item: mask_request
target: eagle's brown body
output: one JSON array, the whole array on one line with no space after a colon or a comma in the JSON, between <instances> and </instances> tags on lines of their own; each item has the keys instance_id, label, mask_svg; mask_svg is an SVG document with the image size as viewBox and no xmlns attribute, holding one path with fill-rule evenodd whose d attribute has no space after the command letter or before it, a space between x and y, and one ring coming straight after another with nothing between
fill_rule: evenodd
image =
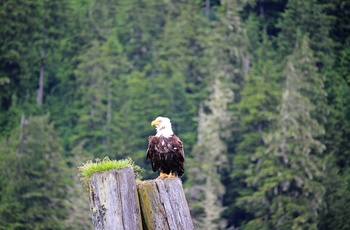
<instances>
[{"instance_id":1,"label":"eagle's brown body","mask_svg":"<svg viewBox=\"0 0 350 230\"><path fill-rule=\"evenodd\" d=\"M184 151L182 142L179 137L174 134L167 138L162 136L159 137L155 136L150 136L146 158L151 161L152 169L155 173L157 171L160 173L171 174L175 176L181 177L184 173Z\"/></svg>"}]
</instances>

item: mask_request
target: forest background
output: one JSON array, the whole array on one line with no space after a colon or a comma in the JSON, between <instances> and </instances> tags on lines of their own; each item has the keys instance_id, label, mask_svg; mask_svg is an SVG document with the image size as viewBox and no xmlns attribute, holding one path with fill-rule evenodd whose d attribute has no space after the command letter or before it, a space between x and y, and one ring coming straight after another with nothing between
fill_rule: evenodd
<instances>
[{"instance_id":1,"label":"forest background","mask_svg":"<svg viewBox=\"0 0 350 230\"><path fill-rule=\"evenodd\" d=\"M156 133L149 123L159 115L166 116L172 120L174 130L183 140L186 153L186 173L182 179L196 229L350 229L350 50L350 2L345 0L75 0L2 0L0 4L0 142L0 229L91 229L88 195L79 178L77 167L87 160L102 159L107 156L113 159L131 158L135 163L144 168L143 179L156 178L145 158L148 136Z\"/></svg>"}]
</instances>

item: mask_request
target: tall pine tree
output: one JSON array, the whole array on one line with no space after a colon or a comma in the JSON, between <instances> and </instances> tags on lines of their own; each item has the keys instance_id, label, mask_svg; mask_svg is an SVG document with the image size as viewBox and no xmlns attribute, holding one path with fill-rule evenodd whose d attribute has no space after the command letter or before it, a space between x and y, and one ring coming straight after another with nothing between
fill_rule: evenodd
<instances>
[{"instance_id":1,"label":"tall pine tree","mask_svg":"<svg viewBox=\"0 0 350 230\"><path fill-rule=\"evenodd\" d=\"M228 166L228 149L227 142L232 136L233 117L232 106L235 100L235 92L239 92L239 87L242 83L242 78L241 69L244 57L245 47L245 33L239 13L243 8L246 2L224 1L221 6L217 8L216 20L207 22L212 26L208 30L208 37L205 44L205 53L208 63L206 67L206 71L209 75L209 98L203 102L203 107L199 109L198 132L198 141L193 150L194 154L193 162L190 162L192 172L188 182L196 185L189 189L190 201L194 202L192 212L196 220L196 224L199 228L216 229L222 229L226 227L226 223L222 220L223 202L223 197L225 193L225 188L221 181L224 168ZM199 191L200 196L193 196Z\"/></svg>"},{"instance_id":2,"label":"tall pine tree","mask_svg":"<svg viewBox=\"0 0 350 230\"><path fill-rule=\"evenodd\" d=\"M226 152L227 154L227 146L224 139L229 138L231 131L227 128L231 126L232 116L228 110L228 106L233 100L233 92L228 86L223 75L217 76L214 81L211 88L211 93L209 99L205 102L203 107L199 111L199 116L198 121L199 125L198 132L198 141L193 150L194 159L190 162L191 166L189 180L193 185L188 191L190 202L194 204L191 211L193 215L195 224L197 228L215 229L223 229L225 225L221 218L221 214L224 209L222 202L222 198L225 192L225 188L221 183L221 176L220 174L227 163Z\"/></svg>"},{"instance_id":3,"label":"tall pine tree","mask_svg":"<svg viewBox=\"0 0 350 230\"><path fill-rule=\"evenodd\" d=\"M19 127L14 130L10 138L6 140L1 149L1 162L2 166L1 181L9 181L1 187L1 203L5 205L0 210L1 214L0 220L2 229L66 229L64 221L67 217L68 212L67 205L67 189L70 181L67 169L66 160L63 156L59 141L55 133L53 124L49 122L49 115L30 117L28 120L23 116Z\"/></svg>"},{"instance_id":4,"label":"tall pine tree","mask_svg":"<svg viewBox=\"0 0 350 230\"><path fill-rule=\"evenodd\" d=\"M257 49L251 55L251 65L249 68L249 73L244 78L243 88L240 95L240 102L234 105L237 117L235 128L233 132L236 137L236 141L230 147L236 151L231 155L232 163L231 169L227 181L228 185L225 197L225 203L229 204L225 212L225 218L229 219L228 226L239 226L251 217L251 213L238 205L237 204L238 198L252 193L253 189L247 186L246 178L250 171L250 163L255 161L254 153L265 147L263 140L264 135L272 128L272 118L278 113L276 105L280 102L280 91L281 85L280 66L276 60L276 55L272 49L272 45L267 34L263 31L262 40Z\"/></svg>"},{"instance_id":5,"label":"tall pine tree","mask_svg":"<svg viewBox=\"0 0 350 230\"><path fill-rule=\"evenodd\" d=\"M321 182L324 176L322 157L325 146L320 140L324 132L324 126L318 122L319 114L315 115L320 102L324 101L325 93L322 79L318 73L315 60L309 45L309 37L299 35L293 54L289 56L284 73L286 78L285 85L279 109L279 114L276 118L276 126L274 131L263 138L267 149L258 151L253 155L256 160L255 166L252 165L252 173L247 182L257 190L253 195L242 198L242 202L248 209L255 209L255 219L249 222L246 227L258 227L262 229L299 228L317 229L319 213L324 204L324 195L325 189Z\"/></svg>"}]
</instances>

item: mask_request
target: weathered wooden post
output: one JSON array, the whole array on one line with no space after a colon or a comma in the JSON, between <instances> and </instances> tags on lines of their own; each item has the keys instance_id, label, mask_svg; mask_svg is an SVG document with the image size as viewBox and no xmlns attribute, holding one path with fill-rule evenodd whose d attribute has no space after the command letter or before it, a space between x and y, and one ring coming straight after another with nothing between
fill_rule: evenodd
<instances>
[{"instance_id":1,"label":"weathered wooden post","mask_svg":"<svg viewBox=\"0 0 350 230\"><path fill-rule=\"evenodd\" d=\"M167 179L159 179L144 181L138 185L138 191L142 215L143 228L153 230L192 230L194 228L184 193L181 180L177 178L169 178Z\"/></svg>"},{"instance_id":2,"label":"weathered wooden post","mask_svg":"<svg viewBox=\"0 0 350 230\"><path fill-rule=\"evenodd\" d=\"M137 230L142 229L141 215L134 172L130 166L122 169L114 169L107 171L94 173L89 179L88 183L90 194L90 208L92 216L94 228L96 230Z\"/></svg>"},{"instance_id":3,"label":"weathered wooden post","mask_svg":"<svg viewBox=\"0 0 350 230\"><path fill-rule=\"evenodd\" d=\"M130 158L122 160L111 160L107 157L102 160L96 159L96 162L88 161L79 168L82 177L89 189L90 207L94 228L96 230L138 230L142 229L153 230L193 230L194 228L184 193L181 180L178 178L159 179L144 181L136 185L135 177L140 178L141 168L134 164Z\"/></svg>"}]
</instances>

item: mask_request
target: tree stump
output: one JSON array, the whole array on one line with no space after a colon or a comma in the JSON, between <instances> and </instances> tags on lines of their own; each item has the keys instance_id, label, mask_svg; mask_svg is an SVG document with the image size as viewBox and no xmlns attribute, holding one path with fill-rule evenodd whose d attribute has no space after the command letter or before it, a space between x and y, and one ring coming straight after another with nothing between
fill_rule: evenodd
<instances>
[{"instance_id":1,"label":"tree stump","mask_svg":"<svg viewBox=\"0 0 350 230\"><path fill-rule=\"evenodd\" d=\"M96 230L105 230L120 229L137 230L142 229L141 215L140 210L135 179L134 173L132 168L128 167L118 170L114 169L109 171L95 173L89 178L90 202L90 208L92 216L94 228Z\"/></svg>"},{"instance_id":2,"label":"tree stump","mask_svg":"<svg viewBox=\"0 0 350 230\"><path fill-rule=\"evenodd\" d=\"M159 179L144 181L138 185L138 191L142 215L142 220L144 229L157 230L192 230L194 228L184 193L181 180L177 178L170 178L166 179Z\"/></svg>"}]
</instances>

